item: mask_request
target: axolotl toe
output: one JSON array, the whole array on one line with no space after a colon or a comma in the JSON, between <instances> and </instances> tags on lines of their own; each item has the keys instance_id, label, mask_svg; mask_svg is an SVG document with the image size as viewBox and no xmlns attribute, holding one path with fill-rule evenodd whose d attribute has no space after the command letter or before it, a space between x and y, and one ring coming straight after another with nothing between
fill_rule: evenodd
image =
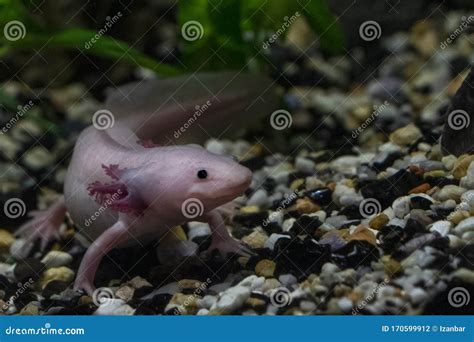
<instances>
[{"instance_id":1,"label":"axolotl toe","mask_svg":"<svg viewBox=\"0 0 474 342\"><path fill-rule=\"evenodd\" d=\"M208 222L212 232L212 243L210 249L217 249L224 254L228 253L251 254L249 250L230 236L218 209L244 193L252 179L252 172L228 156L214 154L198 145L175 145L175 141L165 145L163 137L181 128L188 120L196 103L211 103L206 111L199 114L199 122L220 126L224 121L232 125L244 117L251 117L271 109L274 102L271 81L245 74L221 73L217 74L195 74L193 78L183 77L168 81L148 81L148 85L134 86L125 99L138 107L134 116L121 113L128 105L118 106L120 97L113 95L108 107L114 109L109 112L118 116L118 120L106 130L93 125L85 129L78 138L65 180L64 195L56 204L26 224L22 232L32 230L40 233L60 224L66 209L81 234L92 242L81 261L74 287L92 294L95 289L93 281L99 265L104 255L113 249L133 244L142 245L148 241L158 238L175 226L191 221ZM162 95L169 96L169 87L174 87L186 93L174 93L165 102ZM197 123L185 133L201 132L204 128ZM159 94L154 101L149 95L156 92ZM178 106L175 101L181 97L181 101ZM193 135L187 134L183 141Z\"/></svg>"}]
</instances>

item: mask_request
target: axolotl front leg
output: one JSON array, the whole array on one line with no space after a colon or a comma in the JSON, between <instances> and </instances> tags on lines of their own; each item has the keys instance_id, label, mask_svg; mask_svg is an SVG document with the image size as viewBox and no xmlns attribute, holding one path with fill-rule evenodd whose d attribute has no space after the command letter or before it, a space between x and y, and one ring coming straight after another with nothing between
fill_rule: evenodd
<instances>
[{"instance_id":1,"label":"axolotl front leg","mask_svg":"<svg viewBox=\"0 0 474 342\"><path fill-rule=\"evenodd\" d=\"M212 241L208 251L209 252L216 250L220 252L224 255L230 253L235 253L244 256L249 256L254 254L252 251L242 244L232 238L226 228L222 215L217 208L207 213L204 217L211 228L212 236L211 235Z\"/></svg>"}]
</instances>

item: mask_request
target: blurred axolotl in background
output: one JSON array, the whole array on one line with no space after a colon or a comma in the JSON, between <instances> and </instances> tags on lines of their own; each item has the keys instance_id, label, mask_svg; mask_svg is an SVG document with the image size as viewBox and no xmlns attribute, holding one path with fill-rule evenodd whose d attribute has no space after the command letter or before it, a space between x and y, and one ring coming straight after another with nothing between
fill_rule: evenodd
<instances>
[{"instance_id":1,"label":"blurred axolotl in background","mask_svg":"<svg viewBox=\"0 0 474 342\"><path fill-rule=\"evenodd\" d=\"M175 226L190 221L201 221L209 223L212 233L211 250L217 249L222 253L235 253L247 256L251 251L232 238L227 231L219 207L231 202L248 188L252 178L252 172L230 157L213 154L198 145L176 145L191 142L198 143L211 136L219 136L226 130L234 132L250 119L274 110L275 96L271 80L261 76L224 72L197 74L162 80L149 80L127 85L114 92L106 101L106 110L94 114L94 123L81 133L76 143L65 181L63 196L47 210L33 213L33 218L19 229L19 233L31 239L39 238L43 249L56 233L67 211L81 233L92 242L81 262L74 286L91 294L95 289L93 281L99 265L104 255L114 248L128 246L138 241L145 242L161 236ZM208 106L193 117L196 109L207 102Z\"/></svg>"}]
</instances>

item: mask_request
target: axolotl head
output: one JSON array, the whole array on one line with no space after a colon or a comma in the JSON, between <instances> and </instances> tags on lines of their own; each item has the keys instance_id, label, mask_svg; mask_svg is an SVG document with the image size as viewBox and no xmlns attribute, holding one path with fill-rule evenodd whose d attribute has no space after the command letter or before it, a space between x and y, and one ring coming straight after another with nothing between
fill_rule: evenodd
<instances>
[{"instance_id":1,"label":"axolotl head","mask_svg":"<svg viewBox=\"0 0 474 342\"><path fill-rule=\"evenodd\" d=\"M161 148L159 153L150 156L150 161L141 172L147 180L147 185L142 186L140 195L150 209L163 214L163 212L173 215L181 215L185 218L192 216L197 217L196 213L202 214L231 201L244 193L250 184L252 177L251 171L228 156L214 154L197 145L186 145Z\"/></svg>"}]
</instances>

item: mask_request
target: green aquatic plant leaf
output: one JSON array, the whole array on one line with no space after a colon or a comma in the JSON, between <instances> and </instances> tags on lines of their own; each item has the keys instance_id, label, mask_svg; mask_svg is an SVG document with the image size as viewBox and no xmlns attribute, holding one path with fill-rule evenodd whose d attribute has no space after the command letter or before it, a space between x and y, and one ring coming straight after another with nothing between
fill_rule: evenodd
<instances>
[{"instance_id":1,"label":"green aquatic plant leaf","mask_svg":"<svg viewBox=\"0 0 474 342\"><path fill-rule=\"evenodd\" d=\"M189 0L180 2L178 14L178 23L183 44L183 57L184 63L189 71L204 70L234 69L244 67L246 60L246 46L243 41L242 32L240 26L241 0Z\"/></svg>"},{"instance_id":2,"label":"green aquatic plant leaf","mask_svg":"<svg viewBox=\"0 0 474 342\"><path fill-rule=\"evenodd\" d=\"M306 5L300 9L314 32L318 34L321 48L328 53L333 54L342 53L345 42L342 28L338 20L331 12L325 0L307 0Z\"/></svg>"},{"instance_id":3,"label":"green aquatic plant leaf","mask_svg":"<svg viewBox=\"0 0 474 342\"><path fill-rule=\"evenodd\" d=\"M0 24L4 31L0 38L0 54L5 55L13 52L17 50L32 51L32 49L51 49L78 50L82 52L102 57L111 59L117 62L122 61L134 65L146 68L163 75L175 75L183 72L175 67L164 63L160 63L124 42L106 35L100 35L98 31L78 28L62 29L56 28L44 27L34 20L28 11L28 9L20 0L0 0ZM8 30L12 35L5 34Z\"/></svg>"}]
</instances>

